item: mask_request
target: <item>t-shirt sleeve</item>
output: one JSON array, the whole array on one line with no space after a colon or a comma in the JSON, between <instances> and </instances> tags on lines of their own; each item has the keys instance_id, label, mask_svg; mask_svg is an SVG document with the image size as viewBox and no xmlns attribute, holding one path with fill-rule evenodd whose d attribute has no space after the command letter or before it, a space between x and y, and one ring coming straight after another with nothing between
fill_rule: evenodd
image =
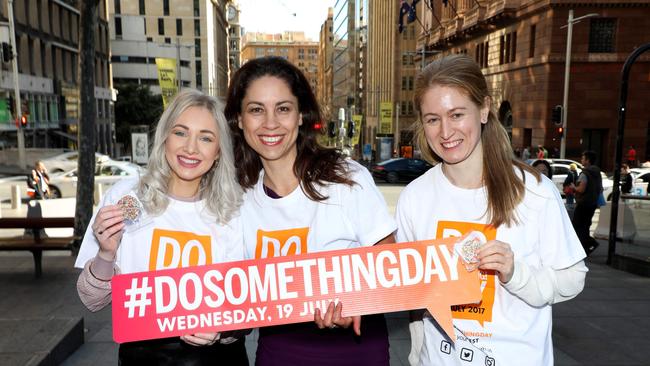
<instances>
[{"instance_id":1,"label":"t-shirt sleeve","mask_svg":"<svg viewBox=\"0 0 650 366\"><path fill-rule=\"evenodd\" d=\"M369 172L362 166L356 164L351 166L351 178L355 183L352 187L345 186L344 190L349 191L349 194L344 195L342 204L343 210L355 231L360 244L364 246L370 246L375 244L395 231L396 227L395 221L388 211L386 202L376 186Z\"/></svg>"},{"instance_id":2,"label":"t-shirt sleeve","mask_svg":"<svg viewBox=\"0 0 650 366\"><path fill-rule=\"evenodd\" d=\"M584 259L586 256L570 220L566 209L558 191L547 186L548 196L541 208L541 211L537 222L540 248L539 247L542 266L549 267L555 270L567 268Z\"/></svg>"},{"instance_id":3,"label":"t-shirt sleeve","mask_svg":"<svg viewBox=\"0 0 650 366\"><path fill-rule=\"evenodd\" d=\"M395 215L397 224L396 241L399 242L408 242L415 241L415 234L410 216L409 208L412 207L410 203L410 196L408 192L408 186L402 193L399 198L396 208L396 215Z\"/></svg>"},{"instance_id":4,"label":"t-shirt sleeve","mask_svg":"<svg viewBox=\"0 0 650 366\"><path fill-rule=\"evenodd\" d=\"M588 178L586 174L584 173L580 173L580 174L578 178L578 183L583 182L588 183Z\"/></svg>"}]
</instances>

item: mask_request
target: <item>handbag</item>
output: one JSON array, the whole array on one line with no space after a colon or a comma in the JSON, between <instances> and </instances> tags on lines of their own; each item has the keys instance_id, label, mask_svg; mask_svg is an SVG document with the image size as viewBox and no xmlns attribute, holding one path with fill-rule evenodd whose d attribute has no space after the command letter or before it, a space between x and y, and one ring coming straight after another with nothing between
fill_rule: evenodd
<instances>
[{"instance_id":1,"label":"handbag","mask_svg":"<svg viewBox=\"0 0 650 366\"><path fill-rule=\"evenodd\" d=\"M606 201L602 191L601 191L599 195L598 196L597 203L597 207L601 207L606 205Z\"/></svg>"},{"instance_id":2,"label":"handbag","mask_svg":"<svg viewBox=\"0 0 650 366\"><path fill-rule=\"evenodd\" d=\"M563 192L566 195L574 195L575 191L575 189L572 185L568 185L564 187Z\"/></svg>"}]
</instances>

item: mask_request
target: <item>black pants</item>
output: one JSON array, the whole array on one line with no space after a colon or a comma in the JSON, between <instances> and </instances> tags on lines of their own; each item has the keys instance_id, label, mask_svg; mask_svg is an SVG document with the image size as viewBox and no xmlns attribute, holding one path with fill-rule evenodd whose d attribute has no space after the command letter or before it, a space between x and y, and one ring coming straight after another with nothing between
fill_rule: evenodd
<instances>
[{"instance_id":1,"label":"black pants","mask_svg":"<svg viewBox=\"0 0 650 366\"><path fill-rule=\"evenodd\" d=\"M589 235L590 228L594 214L596 209L596 205L592 205L577 203L574 210L572 223L577 235L586 253L589 254L592 248L598 245L598 243L594 238Z\"/></svg>"},{"instance_id":2,"label":"black pants","mask_svg":"<svg viewBox=\"0 0 650 366\"><path fill-rule=\"evenodd\" d=\"M121 344L119 348L119 366L142 365L178 365L191 366L210 365L249 366L245 345L244 337L231 344L224 345L217 343L211 346L195 346L187 344L177 337L136 342L132 342Z\"/></svg>"}]
</instances>

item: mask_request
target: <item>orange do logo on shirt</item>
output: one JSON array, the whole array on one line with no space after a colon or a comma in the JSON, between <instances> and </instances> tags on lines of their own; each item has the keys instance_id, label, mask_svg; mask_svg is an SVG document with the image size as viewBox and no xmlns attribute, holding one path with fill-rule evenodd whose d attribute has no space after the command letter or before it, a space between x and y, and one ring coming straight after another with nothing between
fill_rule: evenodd
<instances>
[{"instance_id":1,"label":"orange do logo on shirt","mask_svg":"<svg viewBox=\"0 0 650 366\"><path fill-rule=\"evenodd\" d=\"M186 267L198 265L203 265L212 263L211 238L209 235L197 235L193 233L187 232L154 229L151 246L149 270L157 270Z\"/></svg>"},{"instance_id":2,"label":"orange do logo on shirt","mask_svg":"<svg viewBox=\"0 0 650 366\"><path fill-rule=\"evenodd\" d=\"M257 230L257 242L255 254L255 259L303 254L307 253L307 239L309 231L309 227L272 231Z\"/></svg>"},{"instance_id":3,"label":"orange do logo on shirt","mask_svg":"<svg viewBox=\"0 0 650 366\"><path fill-rule=\"evenodd\" d=\"M452 306L452 317L456 319L461 319L476 320L483 326L485 322L492 322L492 313L495 296L495 274L491 271L481 273L481 286L482 298L481 303ZM489 225L474 223L451 221L438 221L436 238L460 237L472 231L477 231L482 233L487 241L496 239L496 229Z\"/></svg>"}]
</instances>

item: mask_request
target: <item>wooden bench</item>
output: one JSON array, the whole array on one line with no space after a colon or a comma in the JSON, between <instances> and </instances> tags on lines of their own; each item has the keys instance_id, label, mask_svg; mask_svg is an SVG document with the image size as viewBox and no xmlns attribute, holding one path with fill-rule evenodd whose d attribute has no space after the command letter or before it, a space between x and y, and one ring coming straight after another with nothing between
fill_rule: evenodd
<instances>
[{"instance_id":1,"label":"wooden bench","mask_svg":"<svg viewBox=\"0 0 650 366\"><path fill-rule=\"evenodd\" d=\"M31 252L33 256L35 268L35 277L38 278L42 276L42 252L46 250L73 250L73 243L79 239L73 236L67 237L49 237L45 235L43 229L48 228L74 228L74 217L61 217L53 218L31 217L27 218L23 217L17 217L15 218L0 218L0 229L31 229L32 235L27 234L13 237L0 237L0 251L6 251L27 250Z\"/></svg>"}]
</instances>

